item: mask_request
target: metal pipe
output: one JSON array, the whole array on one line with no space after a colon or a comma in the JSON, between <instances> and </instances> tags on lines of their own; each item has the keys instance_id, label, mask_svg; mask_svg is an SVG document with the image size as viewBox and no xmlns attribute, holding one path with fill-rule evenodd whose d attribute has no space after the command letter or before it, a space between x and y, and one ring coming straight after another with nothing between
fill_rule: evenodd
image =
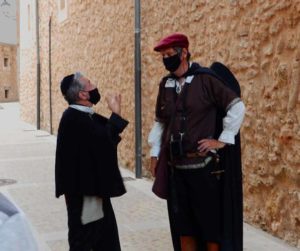
<instances>
[{"instance_id":1,"label":"metal pipe","mask_svg":"<svg viewBox=\"0 0 300 251\"><path fill-rule=\"evenodd\" d=\"M37 130L41 129L40 128L40 92L41 86L40 88L41 74L40 56L40 52L39 35L39 9L38 0L36 0L36 38L37 56L37 95L36 106L37 104L36 111L36 116Z\"/></svg>"},{"instance_id":2,"label":"metal pipe","mask_svg":"<svg viewBox=\"0 0 300 251\"><path fill-rule=\"evenodd\" d=\"M135 162L136 168L135 170L136 178L142 178L142 137L141 106L141 44L141 39L140 32L141 34L140 13L140 0L135 0L135 152L136 158Z\"/></svg>"},{"instance_id":3,"label":"metal pipe","mask_svg":"<svg viewBox=\"0 0 300 251\"><path fill-rule=\"evenodd\" d=\"M50 15L49 24L49 120L50 134L53 134L52 119L52 57L51 59L52 53L52 46L51 42L52 36L51 38L52 32L52 18Z\"/></svg>"}]
</instances>

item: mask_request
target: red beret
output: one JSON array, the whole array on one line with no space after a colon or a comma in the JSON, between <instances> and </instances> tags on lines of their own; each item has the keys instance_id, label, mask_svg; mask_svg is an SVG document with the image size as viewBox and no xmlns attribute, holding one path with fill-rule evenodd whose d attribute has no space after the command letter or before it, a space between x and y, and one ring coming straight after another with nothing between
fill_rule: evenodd
<instances>
[{"instance_id":1,"label":"red beret","mask_svg":"<svg viewBox=\"0 0 300 251\"><path fill-rule=\"evenodd\" d=\"M162 39L154 48L155 51L160 51L167 48L175 48L173 47L187 48L188 50L189 44L188 37L183 34L179 33L174 33Z\"/></svg>"}]
</instances>

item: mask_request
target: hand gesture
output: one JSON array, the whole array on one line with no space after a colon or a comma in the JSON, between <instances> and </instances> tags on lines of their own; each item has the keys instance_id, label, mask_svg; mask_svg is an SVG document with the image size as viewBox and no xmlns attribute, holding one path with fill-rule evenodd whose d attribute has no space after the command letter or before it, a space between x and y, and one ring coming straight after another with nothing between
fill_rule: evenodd
<instances>
[{"instance_id":1,"label":"hand gesture","mask_svg":"<svg viewBox=\"0 0 300 251\"><path fill-rule=\"evenodd\" d=\"M112 112L117 114L120 115L121 113L121 95L119 94L115 94L115 93L113 94L111 93L107 95L106 98L105 98L108 105L108 107Z\"/></svg>"}]
</instances>

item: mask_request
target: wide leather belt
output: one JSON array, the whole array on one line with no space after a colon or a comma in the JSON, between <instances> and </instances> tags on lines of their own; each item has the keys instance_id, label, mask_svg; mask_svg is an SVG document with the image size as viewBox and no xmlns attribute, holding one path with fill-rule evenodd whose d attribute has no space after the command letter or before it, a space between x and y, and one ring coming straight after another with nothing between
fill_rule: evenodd
<instances>
[{"instance_id":1,"label":"wide leather belt","mask_svg":"<svg viewBox=\"0 0 300 251\"><path fill-rule=\"evenodd\" d=\"M197 152L188 152L190 153L186 153L186 157L189 158L196 158L203 157L207 157L207 154L205 153L201 154L203 153Z\"/></svg>"},{"instance_id":2,"label":"wide leather belt","mask_svg":"<svg viewBox=\"0 0 300 251\"><path fill-rule=\"evenodd\" d=\"M206 166L212 161L213 157L209 156L205 158L199 163L193 164L185 164L187 165L181 164L180 165L176 164L175 167L176 169L180 169L184 170L191 169L197 169L204 168Z\"/></svg>"}]
</instances>

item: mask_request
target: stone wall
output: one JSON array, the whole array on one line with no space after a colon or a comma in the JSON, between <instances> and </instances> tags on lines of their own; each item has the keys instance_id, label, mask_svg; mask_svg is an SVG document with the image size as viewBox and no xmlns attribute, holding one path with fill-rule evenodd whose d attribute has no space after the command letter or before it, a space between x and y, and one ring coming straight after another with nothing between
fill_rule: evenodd
<instances>
[{"instance_id":1,"label":"stone wall","mask_svg":"<svg viewBox=\"0 0 300 251\"><path fill-rule=\"evenodd\" d=\"M0 77L1 75L0 82L0 102L6 102L17 101L18 99L18 95L17 72L17 49L15 45L11 45L0 43Z\"/></svg>"},{"instance_id":2,"label":"stone wall","mask_svg":"<svg viewBox=\"0 0 300 251\"><path fill-rule=\"evenodd\" d=\"M300 1L256 1L171 1L156 1L155 5L143 5L143 83L144 111L151 112L144 120L144 137L146 137L153 119L154 101L157 90L157 84L163 71L161 62L152 52L153 44L162 36L175 31L185 32L190 37L192 59L208 66L215 60L225 62L236 75L241 84L243 99L247 107L247 114L242 130L244 185L244 202L245 220L266 230L296 246L300 247L300 101L300 52L299 48L300 36Z\"/></svg>"},{"instance_id":3,"label":"stone wall","mask_svg":"<svg viewBox=\"0 0 300 251\"><path fill-rule=\"evenodd\" d=\"M109 114L105 101L105 96L110 92L118 92L122 93L123 109L123 115L131 122L123 135L123 140L120 145L120 158L123 165L133 168L134 148L134 115L133 111L134 73L134 38L133 27L134 27L132 15L133 11L133 1L129 0L121 1L114 0L112 1L69 1L68 10L68 17L62 22L58 22L55 14L58 7L54 1L51 7L53 15L52 44L52 80L53 110L53 127L56 132L60 117L67 104L63 99L60 92L59 83L64 76L79 70L91 79L98 87L102 96L102 102L96 106L96 111L108 116ZM48 40L46 35L43 41L44 67L42 67L42 78L47 80L47 46ZM42 22L44 21L42 30L46 31L48 22L47 17L45 17ZM44 88L43 98L47 101L47 84ZM43 109L43 113L47 114L47 104Z\"/></svg>"},{"instance_id":4,"label":"stone wall","mask_svg":"<svg viewBox=\"0 0 300 251\"><path fill-rule=\"evenodd\" d=\"M245 0L241 1L233 0L203 0L195 1L189 0L157 1L142 1L142 86L143 160L144 168L148 165L148 148L146 140L154 118L154 108L159 80L165 73L160 56L153 52L153 46L161 37L175 31L184 32L189 36L192 59L204 65L209 65L216 60L226 63L236 75L241 84L243 99L247 107L247 112L242 131L245 221L256 225L296 246L300 247L300 107L299 101L300 53L298 46L300 38L300 0ZM52 15L52 72L52 84L51 93L53 97L53 128L55 133L62 112L66 106L59 89L59 81L65 75L80 69L97 84L103 96L109 91L120 91L123 96L123 114L131 123L123 135L124 139L120 147L120 162L130 169L134 168L134 12L133 1L126 0L96 1L69 0L67 18L61 22L58 17L59 1L42 1L43 11L40 18L42 81L42 128L49 130L49 16ZM28 59L29 51L24 50L21 58L28 60L27 67L20 70L22 75L28 78L20 79L30 87L22 89L23 118L34 123L34 85L29 85L35 81L33 57ZM99 112L109 115L104 101L95 108ZM145 168L143 174L148 175Z\"/></svg>"},{"instance_id":5,"label":"stone wall","mask_svg":"<svg viewBox=\"0 0 300 251\"><path fill-rule=\"evenodd\" d=\"M51 83L52 109L52 124L53 132L56 133L61 115L67 105L60 93L59 83L63 77L76 71L81 71L97 85L103 98L99 105L94 110L108 116L109 114L104 98L107 93L117 91L122 93L124 116L131 122L123 136L123 140L120 146L120 157L123 161L123 165L133 168L134 150L134 116L133 110L134 72L134 48L133 17L134 7L132 1L70 1L66 2L67 16L61 18L60 1L51 1L40 1L40 27L41 82L41 128L50 131L50 106L49 89ZM36 124L36 67L35 16L32 16L32 34L21 34L21 67L20 71L21 93L20 101L22 118L31 123ZM26 11L29 4L35 14L35 1L25 0L20 3ZM49 54L49 24L51 16L51 54ZM26 14L21 8L21 22L26 23ZM49 60L51 56L51 74L49 70ZM52 80L50 84L50 74Z\"/></svg>"},{"instance_id":6,"label":"stone wall","mask_svg":"<svg viewBox=\"0 0 300 251\"><path fill-rule=\"evenodd\" d=\"M20 110L22 119L33 124L36 124L36 81L37 77L36 46L36 33L35 2L32 0L22 0L18 2L19 6L19 21L20 19L19 28L19 42L20 58L19 60L20 64L19 68L20 72L19 81L19 90Z\"/></svg>"}]
</instances>

